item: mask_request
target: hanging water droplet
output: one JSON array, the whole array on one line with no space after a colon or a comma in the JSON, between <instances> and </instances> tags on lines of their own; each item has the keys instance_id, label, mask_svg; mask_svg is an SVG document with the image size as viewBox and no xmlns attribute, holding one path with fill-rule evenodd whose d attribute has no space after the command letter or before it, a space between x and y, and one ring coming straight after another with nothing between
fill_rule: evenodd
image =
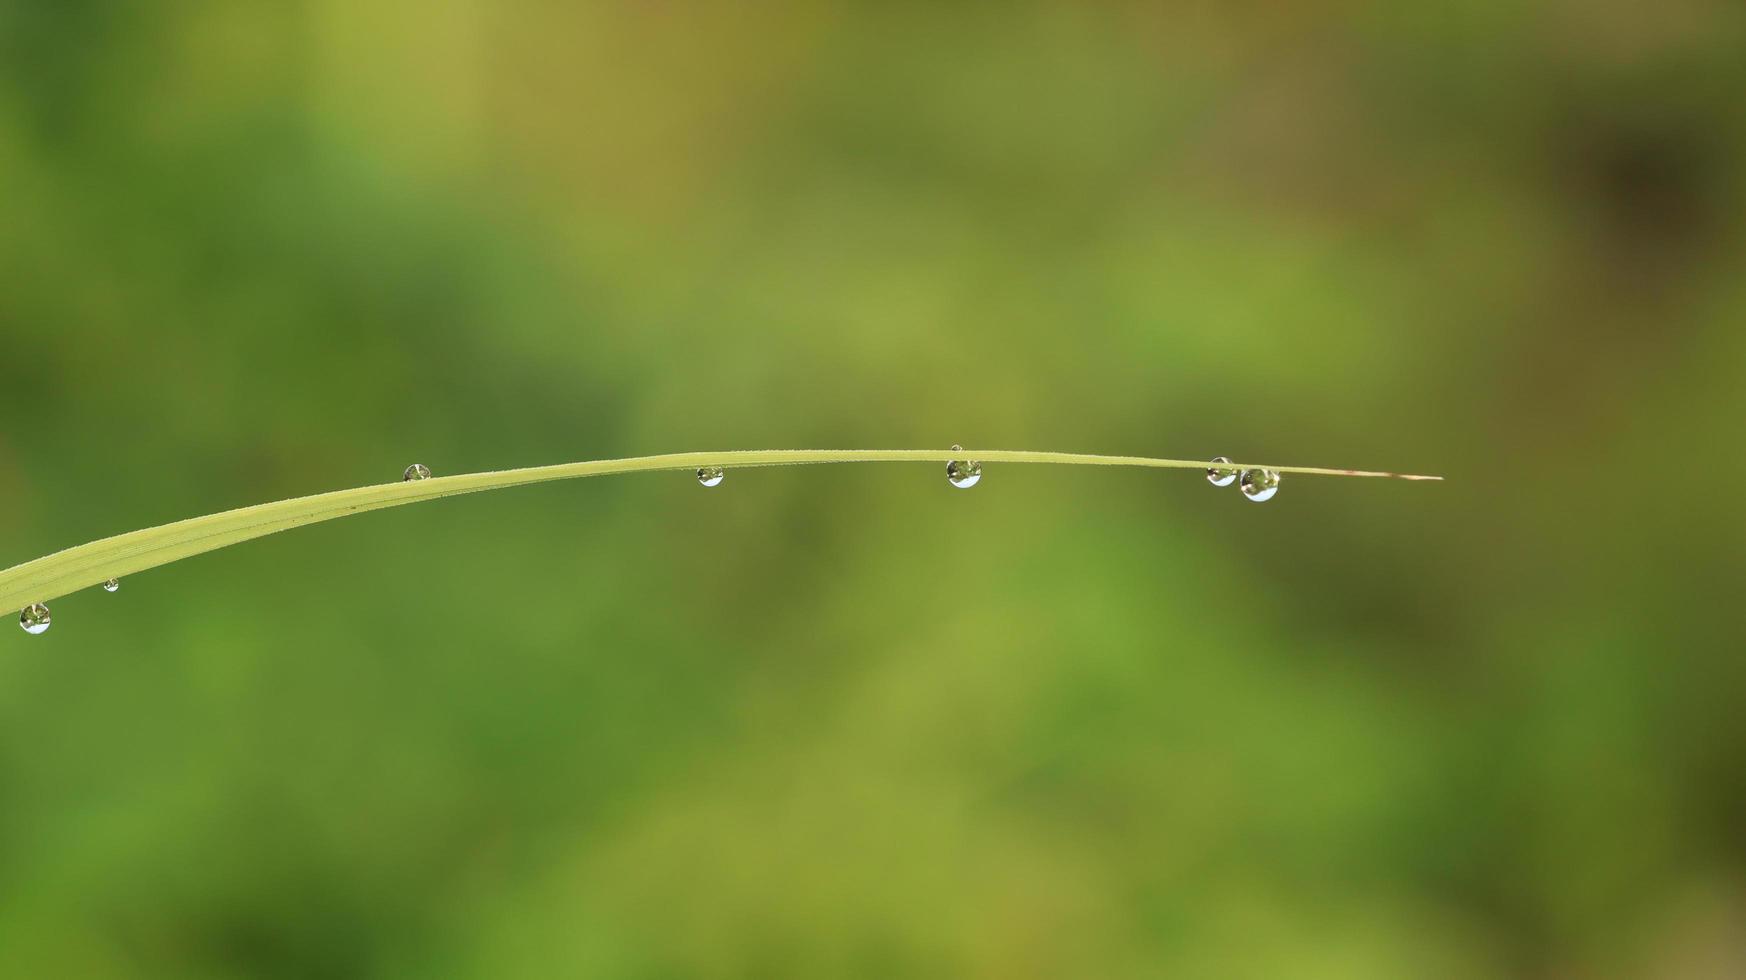
<instances>
[{"instance_id":1,"label":"hanging water droplet","mask_svg":"<svg viewBox=\"0 0 1746 980\"><path fill-rule=\"evenodd\" d=\"M419 481L431 478L432 472L428 467L420 463L414 463L406 468L403 474L403 482Z\"/></svg>"},{"instance_id":2,"label":"hanging water droplet","mask_svg":"<svg viewBox=\"0 0 1746 980\"><path fill-rule=\"evenodd\" d=\"M1240 486L1243 493L1248 499L1257 502L1265 502L1275 496L1278 491L1281 477L1277 471L1264 469L1243 470L1240 476Z\"/></svg>"},{"instance_id":3,"label":"hanging water droplet","mask_svg":"<svg viewBox=\"0 0 1746 980\"><path fill-rule=\"evenodd\" d=\"M719 466L707 466L699 468L696 472L698 483L707 488L714 487L722 483L725 477L725 470Z\"/></svg>"},{"instance_id":4,"label":"hanging water droplet","mask_svg":"<svg viewBox=\"0 0 1746 980\"><path fill-rule=\"evenodd\" d=\"M45 604L35 603L22 610L19 619L21 627L30 635L39 635L47 631L51 625L51 617L49 609Z\"/></svg>"},{"instance_id":5,"label":"hanging water droplet","mask_svg":"<svg viewBox=\"0 0 1746 980\"><path fill-rule=\"evenodd\" d=\"M1238 474L1233 468L1214 465L1206 471L1208 481L1216 487L1224 487L1236 481ZM1210 461L1214 464L1228 464L1232 461L1226 456L1219 456Z\"/></svg>"},{"instance_id":6,"label":"hanging water droplet","mask_svg":"<svg viewBox=\"0 0 1746 980\"><path fill-rule=\"evenodd\" d=\"M118 591L120 584L118 579L112 578L102 584L103 590L110 593L114 593Z\"/></svg>"},{"instance_id":7,"label":"hanging water droplet","mask_svg":"<svg viewBox=\"0 0 1746 980\"><path fill-rule=\"evenodd\" d=\"M948 463L946 468L948 479L952 486L963 489L967 489L976 485L981 478L981 466L980 462L968 460L953 460ZM963 452L962 446L955 444L950 448L954 452Z\"/></svg>"}]
</instances>

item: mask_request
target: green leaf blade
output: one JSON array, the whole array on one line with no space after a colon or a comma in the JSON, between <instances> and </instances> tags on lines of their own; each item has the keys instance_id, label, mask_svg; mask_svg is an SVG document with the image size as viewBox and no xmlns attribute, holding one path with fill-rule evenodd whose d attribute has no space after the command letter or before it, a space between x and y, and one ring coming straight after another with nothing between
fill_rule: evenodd
<instances>
[{"instance_id":1,"label":"green leaf blade","mask_svg":"<svg viewBox=\"0 0 1746 980\"><path fill-rule=\"evenodd\" d=\"M569 479L640 472L690 470L710 464L735 469L771 466L860 462L943 462L970 457L985 463L1087 465L1206 470L1207 461L1008 450L743 450L737 451L680 453L493 471L353 488L278 501L179 521L90 542L0 571L0 609L19 609L189 557L299 527L366 512L471 493ZM1441 477L1383 472L1238 463L1221 464L1233 469L1267 469L1294 474L1437 480Z\"/></svg>"}]
</instances>

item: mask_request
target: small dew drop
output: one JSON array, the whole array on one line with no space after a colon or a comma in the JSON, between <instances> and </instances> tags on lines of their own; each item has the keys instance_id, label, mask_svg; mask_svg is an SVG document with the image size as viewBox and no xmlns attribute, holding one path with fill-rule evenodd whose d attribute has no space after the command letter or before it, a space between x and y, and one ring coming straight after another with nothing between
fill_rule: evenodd
<instances>
[{"instance_id":1,"label":"small dew drop","mask_svg":"<svg viewBox=\"0 0 1746 980\"><path fill-rule=\"evenodd\" d=\"M118 591L120 584L118 579L112 578L102 584L103 590L109 593L114 593Z\"/></svg>"},{"instance_id":2,"label":"small dew drop","mask_svg":"<svg viewBox=\"0 0 1746 980\"><path fill-rule=\"evenodd\" d=\"M717 486L722 483L725 477L725 470L719 466L707 466L699 468L696 472L698 481L703 487L710 488Z\"/></svg>"},{"instance_id":3,"label":"small dew drop","mask_svg":"<svg viewBox=\"0 0 1746 980\"><path fill-rule=\"evenodd\" d=\"M419 481L431 478L432 472L428 467L420 463L414 463L406 468L403 474L403 482Z\"/></svg>"},{"instance_id":4,"label":"small dew drop","mask_svg":"<svg viewBox=\"0 0 1746 980\"><path fill-rule=\"evenodd\" d=\"M1220 466L1215 464L1229 464L1231 460L1224 456L1219 456L1210 461L1215 465L1206 470L1207 480L1215 487L1225 487L1236 481L1238 475L1236 470L1225 466Z\"/></svg>"},{"instance_id":5,"label":"small dew drop","mask_svg":"<svg viewBox=\"0 0 1746 980\"><path fill-rule=\"evenodd\" d=\"M967 489L976 485L981 479L981 462L966 460L953 460L948 463L946 468L948 479L952 486L962 489ZM962 446L955 444L950 448L954 453L963 451Z\"/></svg>"},{"instance_id":6,"label":"small dew drop","mask_svg":"<svg viewBox=\"0 0 1746 980\"><path fill-rule=\"evenodd\" d=\"M35 603L22 610L19 619L21 627L27 633L33 635L40 635L49 629L52 621L49 609L45 604Z\"/></svg>"},{"instance_id":7,"label":"small dew drop","mask_svg":"<svg viewBox=\"0 0 1746 980\"><path fill-rule=\"evenodd\" d=\"M1240 477L1240 486L1243 493L1248 499L1257 502L1264 502L1271 499L1277 494L1281 477L1277 471L1265 469L1242 470Z\"/></svg>"}]
</instances>

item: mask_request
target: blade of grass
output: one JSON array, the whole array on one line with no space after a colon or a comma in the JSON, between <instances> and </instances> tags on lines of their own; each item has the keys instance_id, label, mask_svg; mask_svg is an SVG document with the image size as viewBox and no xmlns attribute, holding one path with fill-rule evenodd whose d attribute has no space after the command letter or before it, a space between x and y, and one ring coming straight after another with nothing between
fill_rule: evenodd
<instances>
[{"instance_id":1,"label":"blade of grass","mask_svg":"<svg viewBox=\"0 0 1746 980\"><path fill-rule=\"evenodd\" d=\"M970 457L981 462L1117 466L1206 470L1208 461L1005 450L767 450L681 453L562 464L432 478L335 491L242 508L109 537L26 562L0 572L0 609L18 609L182 559L289 529L359 513L481 491L583 477L716 466L737 469L784 465L888 461L941 463ZM1294 474L1437 480L1442 477L1342 469L1234 463L1220 465L1229 469L1265 469Z\"/></svg>"}]
</instances>

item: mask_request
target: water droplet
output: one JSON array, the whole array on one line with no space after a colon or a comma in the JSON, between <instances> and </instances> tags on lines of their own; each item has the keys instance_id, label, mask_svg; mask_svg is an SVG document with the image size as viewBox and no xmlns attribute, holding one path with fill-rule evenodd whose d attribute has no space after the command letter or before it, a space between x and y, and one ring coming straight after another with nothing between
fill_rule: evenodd
<instances>
[{"instance_id":1,"label":"water droplet","mask_svg":"<svg viewBox=\"0 0 1746 980\"><path fill-rule=\"evenodd\" d=\"M1209 467L1206 473L1208 481L1216 487L1225 487L1236 481L1238 474L1234 468L1215 466ZM1232 461L1226 456L1219 456L1210 461L1214 464L1227 464Z\"/></svg>"},{"instance_id":2,"label":"water droplet","mask_svg":"<svg viewBox=\"0 0 1746 980\"><path fill-rule=\"evenodd\" d=\"M963 489L967 489L976 485L981 478L981 462L966 460L953 460L948 463L946 468L948 479L952 486ZM955 444L950 448L954 452L963 452L962 446Z\"/></svg>"},{"instance_id":3,"label":"water droplet","mask_svg":"<svg viewBox=\"0 0 1746 980\"><path fill-rule=\"evenodd\" d=\"M431 478L432 472L428 467L420 463L414 463L406 468L403 474L403 482L419 481Z\"/></svg>"},{"instance_id":4,"label":"water droplet","mask_svg":"<svg viewBox=\"0 0 1746 980\"><path fill-rule=\"evenodd\" d=\"M705 488L714 487L722 483L725 477L725 470L719 466L707 466L699 468L696 473L698 481Z\"/></svg>"},{"instance_id":5,"label":"water droplet","mask_svg":"<svg viewBox=\"0 0 1746 980\"><path fill-rule=\"evenodd\" d=\"M1240 486L1243 493L1248 499L1257 502L1265 502L1277 494L1281 477L1277 471L1262 469L1243 470L1240 476Z\"/></svg>"},{"instance_id":6,"label":"water droplet","mask_svg":"<svg viewBox=\"0 0 1746 980\"><path fill-rule=\"evenodd\" d=\"M52 623L49 609L45 604L35 603L23 609L19 618L21 627L28 633L32 635L38 635L47 631Z\"/></svg>"},{"instance_id":7,"label":"water droplet","mask_svg":"<svg viewBox=\"0 0 1746 980\"><path fill-rule=\"evenodd\" d=\"M114 593L118 591L120 584L118 579L112 578L102 584L103 590L110 593Z\"/></svg>"}]
</instances>

